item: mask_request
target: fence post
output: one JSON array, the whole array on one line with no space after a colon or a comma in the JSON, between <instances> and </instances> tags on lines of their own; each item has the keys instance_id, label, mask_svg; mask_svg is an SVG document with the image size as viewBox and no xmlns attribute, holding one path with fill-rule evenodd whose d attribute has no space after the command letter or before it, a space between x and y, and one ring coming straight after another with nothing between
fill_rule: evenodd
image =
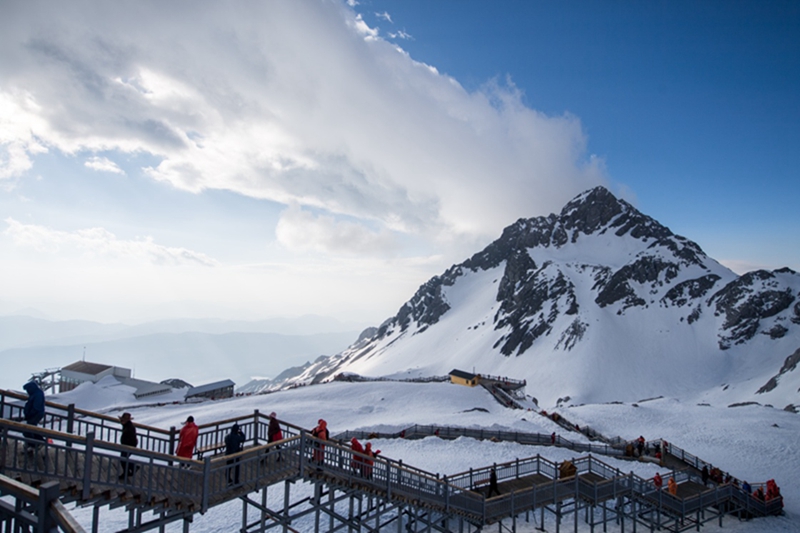
<instances>
[{"instance_id":1,"label":"fence post","mask_svg":"<svg viewBox=\"0 0 800 533\"><path fill-rule=\"evenodd\" d=\"M391 469L392 461L387 461L387 478L386 480L387 484L387 499L391 499ZM401 473L398 466L398 486L400 483L400 479Z\"/></svg>"},{"instance_id":2,"label":"fence post","mask_svg":"<svg viewBox=\"0 0 800 533\"><path fill-rule=\"evenodd\" d=\"M5 472L6 462L6 458L8 454L8 431L9 431L7 427L2 427L2 435L0 443L0 472Z\"/></svg>"},{"instance_id":3,"label":"fence post","mask_svg":"<svg viewBox=\"0 0 800 533\"><path fill-rule=\"evenodd\" d=\"M204 514L208 509L208 505L210 494L210 467L211 459L208 455L204 458L203 473L202 500L201 508L201 512Z\"/></svg>"},{"instance_id":4,"label":"fence post","mask_svg":"<svg viewBox=\"0 0 800 533\"><path fill-rule=\"evenodd\" d=\"M67 433L71 434L75 433L74 432L75 404L69 404L67 408L67 427L66 429ZM72 447L72 442L67 440L66 445L68 447Z\"/></svg>"},{"instance_id":5,"label":"fence post","mask_svg":"<svg viewBox=\"0 0 800 533\"><path fill-rule=\"evenodd\" d=\"M259 430L259 410L255 408L254 413L254 427L253 432L254 446L259 446L258 441L259 442L258 438Z\"/></svg>"},{"instance_id":6,"label":"fence post","mask_svg":"<svg viewBox=\"0 0 800 533\"><path fill-rule=\"evenodd\" d=\"M40 533L47 533L55 529L55 521L51 515L50 510L50 503L58 498L59 494L59 483L55 481L50 481L43 484L39 487L39 495L37 505L38 523L35 530Z\"/></svg>"},{"instance_id":7,"label":"fence post","mask_svg":"<svg viewBox=\"0 0 800 533\"><path fill-rule=\"evenodd\" d=\"M95 433L92 431L87 433L84 454L85 454L84 461L83 483L82 492L82 497L85 501L89 499L91 492L91 475L93 459L93 448L95 437Z\"/></svg>"},{"instance_id":8,"label":"fence post","mask_svg":"<svg viewBox=\"0 0 800 533\"><path fill-rule=\"evenodd\" d=\"M446 475L444 475L443 478L444 488L445 510L447 512L449 512L449 485L448 480Z\"/></svg>"},{"instance_id":9,"label":"fence post","mask_svg":"<svg viewBox=\"0 0 800 533\"><path fill-rule=\"evenodd\" d=\"M169 433L168 452L169 455L175 455L175 448L177 433L176 427L172 426L171 425ZM169 461L168 465L172 466L172 461Z\"/></svg>"},{"instance_id":10,"label":"fence post","mask_svg":"<svg viewBox=\"0 0 800 533\"><path fill-rule=\"evenodd\" d=\"M300 430L299 463L299 472L301 476L305 474L306 460L305 446L306 444L306 435L305 430L301 428Z\"/></svg>"}]
</instances>

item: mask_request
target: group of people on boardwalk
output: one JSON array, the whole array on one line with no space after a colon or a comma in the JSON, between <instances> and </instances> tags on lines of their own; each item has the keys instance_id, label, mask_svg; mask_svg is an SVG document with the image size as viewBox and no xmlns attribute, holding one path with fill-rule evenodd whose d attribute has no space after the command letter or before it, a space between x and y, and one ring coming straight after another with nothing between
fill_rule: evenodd
<instances>
[{"instance_id":1,"label":"group of people on boardwalk","mask_svg":"<svg viewBox=\"0 0 800 533\"><path fill-rule=\"evenodd\" d=\"M782 499L780 489L773 478L753 489L747 481L741 483L735 478L710 465L704 465L700 472L703 486L729 484L760 501L768 502L777 499ZM202 453L196 449L200 432L193 416L188 416L179 433L175 456L188 461L180 461L181 467L190 467L195 453ZM46 404L43 390L34 380L22 386L29 396L23 407L21 420L32 426L37 426L44 420ZM350 466L355 474L369 480L373 475L374 458L380 454L380 450L373 450L371 441L363 445L354 436L349 444L352 452ZM319 419L317 425L309 432L314 439L311 452L312 460L320 469L325 461L325 443L330 440L330 432L324 419ZM118 419L122 427L118 444L132 448L138 447L138 438L132 415L128 412L123 412ZM234 455L243 451L246 437L238 423L234 422L230 428L230 432L224 439L225 455ZM281 441L285 438L276 414L272 412L269 416L267 435L269 444L274 444L275 453L271 456L281 462ZM118 477L120 481L129 481L140 467L130 458L132 451L122 450L120 454L120 468ZM24 431L26 453L31 453L47 439L40 432ZM240 480L239 458L232 458L227 461L227 484L238 484ZM628 444L633 456L649 455L650 450L643 436ZM489 497L500 493L497 483L497 474L492 467L489 482ZM673 473L667 483L667 492L675 497L678 493L678 484ZM576 474L572 471L566 472L563 468L574 467L569 461L564 461L559 472L561 478ZM664 481L657 472L652 481L657 490L662 490ZM656 457L660 458L661 446L655 445ZM551 443L555 443L557 436L554 432L550 436ZM666 450L668 445L665 440L660 442Z\"/></svg>"},{"instance_id":2,"label":"group of people on boardwalk","mask_svg":"<svg viewBox=\"0 0 800 533\"><path fill-rule=\"evenodd\" d=\"M635 457L642 458L647 456L651 456L660 461L662 457L661 448L661 443L655 441L651 446L641 434L638 438L633 441L627 443L625 450L625 455L628 457ZM666 441L661 441L666 445Z\"/></svg>"},{"instance_id":3,"label":"group of people on boardwalk","mask_svg":"<svg viewBox=\"0 0 800 533\"><path fill-rule=\"evenodd\" d=\"M678 489L678 485L675 479L674 474L668 479L667 489L669 493L673 496L677 496ZM653 484L657 490L661 490L663 487L663 479L658 471L653 478Z\"/></svg>"},{"instance_id":4,"label":"group of people on boardwalk","mask_svg":"<svg viewBox=\"0 0 800 533\"><path fill-rule=\"evenodd\" d=\"M766 493L763 486L759 486L754 491L752 487L747 481L743 481L740 486L739 481L728 474L724 474L717 468L708 469L708 465L704 465L701 471L701 479L704 486L708 487L710 481L712 481L712 487L728 483L744 492L763 502L781 497L780 489L773 479L768 480L765 485ZM668 491L672 496L677 496L678 490L678 485L673 474L668 481ZM661 490L663 486L663 480L658 471L653 478L653 485L657 490Z\"/></svg>"},{"instance_id":5,"label":"group of people on boardwalk","mask_svg":"<svg viewBox=\"0 0 800 533\"><path fill-rule=\"evenodd\" d=\"M367 442L363 447L356 437L352 437L350 446L353 453L351 461L351 467L356 475L367 479L371 479L374 462L374 458L380 453L380 450L372 450L372 442Z\"/></svg>"}]
</instances>

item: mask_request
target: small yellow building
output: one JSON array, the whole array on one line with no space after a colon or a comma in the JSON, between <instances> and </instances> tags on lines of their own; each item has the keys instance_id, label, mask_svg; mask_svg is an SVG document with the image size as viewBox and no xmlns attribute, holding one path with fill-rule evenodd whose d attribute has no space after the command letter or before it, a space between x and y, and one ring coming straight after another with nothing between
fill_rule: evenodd
<instances>
[{"instance_id":1,"label":"small yellow building","mask_svg":"<svg viewBox=\"0 0 800 533\"><path fill-rule=\"evenodd\" d=\"M456 369L453 369L449 374L451 381L451 383L461 385L472 387L478 385L480 376L479 375L470 373Z\"/></svg>"}]
</instances>

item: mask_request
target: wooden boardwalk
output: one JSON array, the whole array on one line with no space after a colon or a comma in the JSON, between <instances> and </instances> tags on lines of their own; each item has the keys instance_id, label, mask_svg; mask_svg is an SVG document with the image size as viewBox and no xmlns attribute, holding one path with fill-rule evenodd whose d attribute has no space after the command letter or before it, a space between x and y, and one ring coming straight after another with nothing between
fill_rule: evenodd
<instances>
[{"instance_id":1,"label":"wooden boardwalk","mask_svg":"<svg viewBox=\"0 0 800 533\"><path fill-rule=\"evenodd\" d=\"M96 423L86 412L83 419L65 419L67 429L82 423L85 435L39 428L1 418L0 473L33 487L55 480L63 501L86 505L124 507L131 512L166 512L185 520L212 507L238 499L247 500L248 495L285 481L307 481L330 492L343 491L350 498L369 498L398 513L407 508L448 519L464 518L475 527L500 521L525 511L571 500L582 505L605 505L606 501L624 498L633 503L633 516L644 516L643 506L673 517L675 524L693 512L699 517L703 509L745 509L752 517L780 513L780 501L758 502L731 485L708 489L698 482L694 469L673 472L679 481L677 498L654 489L651 482L619 471L590 455L574 459L569 465L537 456L443 477L382 456L375 458L370 477L359 476L351 467L357 454L337 441L325 442L323 465L312 464L320 450L319 442L297 427L281 423L287 438L279 443L264 444L268 421L257 412L252 416L217 422L202 437L208 442L220 443L233 422L246 425L253 440L243 452L229 456L207 456L200 460L183 460L162 451L172 449L174 433L142 426L141 448L130 448L111 441L119 438L119 425L99 415ZM47 440L33 453L28 453L22 433L33 433ZM489 473L496 468L500 494L487 498ZM129 460L137 467L132 476L123 475L122 453L130 454ZM292 503L285 510L268 513L272 520L288 519ZM559 479L559 469L567 466L577 474ZM95 430L109 440L94 439ZM310 503L306 505L335 505L331 503ZM285 502L289 502L289 489L287 484Z\"/></svg>"}]
</instances>

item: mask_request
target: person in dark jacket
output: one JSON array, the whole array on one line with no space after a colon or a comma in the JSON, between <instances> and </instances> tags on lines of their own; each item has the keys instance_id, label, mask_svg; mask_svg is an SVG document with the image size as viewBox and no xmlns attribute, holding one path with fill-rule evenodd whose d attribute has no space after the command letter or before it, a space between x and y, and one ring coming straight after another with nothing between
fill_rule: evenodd
<instances>
[{"instance_id":1,"label":"person in dark jacket","mask_svg":"<svg viewBox=\"0 0 800 533\"><path fill-rule=\"evenodd\" d=\"M45 413L45 397L43 391L35 381L29 381L23 387L28 395L28 398L24 406L23 413L25 422L30 425L36 426L44 419ZM44 436L31 432L23 432L23 436L28 439L40 442L26 443L26 447L33 446L39 444L45 440Z\"/></svg>"},{"instance_id":2,"label":"person in dark jacket","mask_svg":"<svg viewBox=\"0 0 800 533\"><path fill-rule=\"evenodd\" d=\"M485 497L490 498L494 492L498 497L500 494L497 477L496 468L492 468L490 472L489 485L488 495Z\"/></svg>"},{"instance_id":3,"label":"person in dark jacket","mask_svg":"<svg viewBox=\"0 0 800 533\"><path fill-rule=\"evenodd\" d=\"M704 465L702 469L701 474L702 481L704 486L708 486L709 476L710 478L709 470L707 465Z\"/></svg>"},{"instance_id":4,"label":"person in dark jacket","mask_svg":"<svg viewBox=\"0 0 800 533\"><path fill-rule=\"evenodd\" d=\"M138 439L136 429L132 421L133 417L128 412L124 412L120 417L120 421L122 424L122 431L120 439L120 444L127 446L134 447L138 446ZM132 476L138 468L138 465L134 465L128 458L131 452L122 451L120 461L122 472L119 476L119 480L123 480Z\"/></svg>"},{"instance_id":5,"label":"person in dark jacket","mask_svg":"<svg viewBox=\"0 0 800 533\"><path fill-rule=\"evenodd\" d=\"M246 437L244 433L241 429L238 423L234 423L225 439L226 449L226 455L232 455L242 451ZM240 467L238 464L238 459L229 459L227 462L228 465L236 464L235 468L229 467L227 471L227 479L229 485L239 483L240 473ZM231 473L233 470L233 480L231 477Z\"/></svg>"}]
</instances>

